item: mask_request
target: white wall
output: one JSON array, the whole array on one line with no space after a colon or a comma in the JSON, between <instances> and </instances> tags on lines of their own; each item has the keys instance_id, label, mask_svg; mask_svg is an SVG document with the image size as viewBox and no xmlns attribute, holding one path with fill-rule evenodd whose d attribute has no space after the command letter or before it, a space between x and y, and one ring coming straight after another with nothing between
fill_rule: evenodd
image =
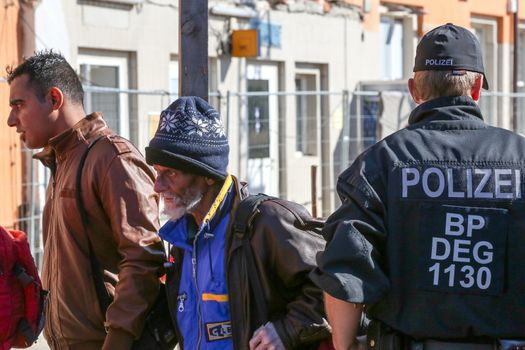
<instances>
[{"instance_id":1,"label":"white wall","mask_svg":"<svg viewBox=\"0 0 525 350\"><path fill-rule=\"evenodd\" d=\"M209 16L209 57L216 58L216 65L209 72L217 72L216 84L216 88L224 94L228 91L245 91L246 64L271 63L279 66L278 89L282 91L295 91L296 64L308 64L318 67L323 67L321 80L327 82L323 88L333 91L353 90L359 81L377 79L379 75L379 33L365 32L357 12L348 11L346 15L333 16L308 13L263 10L260 14L261 18L282 26L281 48L261 49L262 56L254 59L237 58L223 55L219 47L220 41L228 37L228 29L249 28L248 19ZM178 13L175 7L161 7L146 3L136 7L113 8L78 4L71 0L47 0L40 3L36 11L37 34L41 41L38 48L58 48L76 68L79 53L105 54L116 53L128 57L130 76L129 88L143 90L169 90L169 59L178 54ZM286 111L288 118L284 121L286 169L280 174L284 176L283 187L290 198L304 203L310 201L310 189L309 169L311 164L332 163L343 124L343 108L340 96L330 96L327 120L323 141L328 143L322 159L306 159L295 152L295 105L292 99L285 100L285 106L281 106L281 112ZM140 95L130 109L131 118L139 118L138 138L139 148L143 148L149 139L148 115L157 114L171 102L169 97ZM230 172L235 173L242 168L238 161L245 151L239 144L238 114L232 107L227 121L224 114L223 119L228 123L231 146ZM326 187L334 188L336 175L332 167L319 184ZM333 203L334 192L323 193L324 197L329 196L328 203ZM226 99L222 99L221 109L226 111ZM162 3L178 3L178 1L162 1ZM238 99L231 99L234 105L238 104Z\"/></svg>"},{"instance_id":2,"label":"white wall","mask_svg":"<svg viewBox=\"0 0 525 350\"><path fill-rule=\"evenodd\" d=\"M49 49L53 49L63 54L65 58L69 60L71 59L70 45L71 38L67 27L66 18L66 14L62 0L47 0L42 2L36 7L35 14L35 22L36 42L35 46L37 50Z\"/></svg>"}]
</instances>

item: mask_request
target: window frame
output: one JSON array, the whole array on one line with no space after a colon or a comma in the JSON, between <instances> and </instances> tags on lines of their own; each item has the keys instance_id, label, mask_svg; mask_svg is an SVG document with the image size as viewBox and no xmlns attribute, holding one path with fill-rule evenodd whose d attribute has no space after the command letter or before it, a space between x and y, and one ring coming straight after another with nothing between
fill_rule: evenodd
<instances>
[{"instance_id":1,"label":"window frame","mask_svg":"<svg viewBox=\"0 0 525 350\"><path fill-rule=\"evenodd\" d=\"M119 130L113 130L118 134L126 138L130 138L130 126L129 103L129 97L126 91L129 87L129 68L128 70L129 58L125 55L110 55L98 54L82 53L78 55L77 64L80 72L81 65L106 66L118 68L118 80L117 85L119 90L124 92L118 93L119 109ZM88 94L91 92L86 91L86 98L89 102L89 98ZM83 81L83 86L90 86L85 83ZM89 113L95 111L86 111Z\"/></svg>"}]
</instances>

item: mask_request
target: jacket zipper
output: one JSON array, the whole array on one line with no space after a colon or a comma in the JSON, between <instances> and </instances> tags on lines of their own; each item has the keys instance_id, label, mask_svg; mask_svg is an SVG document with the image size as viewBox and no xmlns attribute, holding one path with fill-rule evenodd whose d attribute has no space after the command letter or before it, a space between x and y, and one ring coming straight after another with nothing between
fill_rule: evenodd
<instances>
[{"instance_id":1,"label":"jacket zipper","mask_svg":"<svg viewBox=\"0 0 525 350\"><path fill-rule=\"evenodd\" d=\"M178 311L180 312L184 312L185 308L184 306L187 298L187 293L185 292L181 294L177 297L178 305Z\"/></svg>"},{"instance_id":2,"label":"jacket zipper","mask_svg":"<svg viewBox=\"0 0 525 350\"><path fill-rule=\"evenodd\" d=\"M199 350L201 341L202 334L202 319L201 310L200 293L198 285L197 276L197 242L200 235L200 230L196 235L193 242L192 261L192 269L193 281L195 286L197 298L197 305L198 327L198 334L196 350Z\"/></svg>"},{"instance_id":3,"label":"jacket zipper","mask_svg":"<svg viewBox=\"0 0 525 350\"><path fill-rule=\"evenodd\" d=\"M166 280L166 291L167 295L168 305L170 312L171 320L177 337L177 341L180 349L184 349L184 341L178 326L177 315L172 313L171 310L175 310L173 303L173 299L172 299L168 282ZM180 278L180 274L182 267L180 263L174 272L175 281ZM177 283L173 283L173 290L178 294L180 285Z\"/></svg>"},{"instance_id":4,"label":"jacket zipper","mask_svg":"<svg viewBox=\"0 0 525 350\"><path fill-rule=\"evenodd\" d=\"M215 278L214 271L212 261L212 253L211 244L210 242L206 242L206 244L208 247L208 260L211 278L212 282L216 281L215 280ZM204 236L205 239L212 237L214 237L214 235L213 234L205 233Z\"/></svg>"},{"instance_id":5,"label":"jacket zipper","mask_svg":"<svg viewBox=\"0 0 525 350\"><path fill-rule=\"evenodd\" d=\"M225 269L226 281L228 289L228 296L230 301L231 299L230 291L232 290L232 287L228 272L230 268L230 259L233 255L233 254L238 248L238 247L230 252L228 248L232 246L232 242L236 239L232 237L229 243L225 244ZM232 337L233 349L236 350L237 348L235 340L236 338L234 335L240 330L236 329L237 325L234 319L234 313L235 305L230 302L230 318L232 333ZM244 326L249 328L249 319L248 324Z\"/></svg>"},{"instance_id":6,"label":"jacket zipper","mask_svg":"<svg viewBox=\"0 0 525 350\"><path fill-rule=\"evenodd\" d=\"M231 291L233 288L230 278L229 269L230 271L230 264L232 257L241 246L241 244L232 249L232 246L238 239L235 234L233 224L233 219L230 218L230 223L228 224L226 233L225 237L224 256L225 274L228 291L229 300L231 300ZM233 349L236 350L238 349L236 342L236 335L239 330L236 325L236 320L234 320L234 314L235 304L230 302L230 317L232 333L232 337ZM242 199L248 195L243 196L239 188L239 192L235 195ZM249 327L249 324L244 326Z\"/></svg>"},{"instance_id":7,"label":"jacket zipper","mask_svg":"<svg viewBox=\"0 0 525 350\"><path fill-rule=\"evenodd\" d=\"M54 254L56 251L56 232L55 228L50 228L55 232L49 232L50 235L52 235L52 240L49 240L48 243L50 245L48 255L49 253L48 272L48 278L47 280L49 288L48 295L49 300L46 304L46 318L50 318L48 319L51 320L50 324L47 328L49 335L54 346L58 346L56 335L52 325L54 323L53 318L54 318L51 312L51 303L55 306L54 312L57 313L57 302L52 302L52 299L56 298L54 291L51 287L57 285L59 281L53 281L53 276L57 277L56 276L55 263L52 262L57 260L53 258ZM52 172L51 204L51 217L56 211L55 199L56 185L56 170Z\"/></svg>"}]
</instances>

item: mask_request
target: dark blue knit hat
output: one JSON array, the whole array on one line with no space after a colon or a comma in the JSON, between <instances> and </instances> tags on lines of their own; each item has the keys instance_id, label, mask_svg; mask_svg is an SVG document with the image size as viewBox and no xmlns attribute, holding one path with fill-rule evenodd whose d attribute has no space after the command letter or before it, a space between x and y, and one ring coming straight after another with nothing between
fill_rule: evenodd
<instances>
[{"instance_id":1,"label":"dark blue knit hat","mask_svg":"<svg viewBox=\"0 0 525 350\"><path fill-rule=\"evenodd\" d=\"M146 148L146 161L151 165L155 164L180 170L186 172L201 175L220 180L227 176L227 168L229 157L229 147L227 138L218 112L200 97L189 96L179 98L161 113L159 124L155 135Z\"/></svg>"}]
</instances>

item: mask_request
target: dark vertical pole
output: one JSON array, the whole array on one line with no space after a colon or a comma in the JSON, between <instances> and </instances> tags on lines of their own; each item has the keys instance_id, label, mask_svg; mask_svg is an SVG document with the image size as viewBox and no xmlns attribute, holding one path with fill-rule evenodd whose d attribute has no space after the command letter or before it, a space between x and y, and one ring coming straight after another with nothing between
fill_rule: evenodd
<instances>
[{"instance_id":1,"label":"dark vertical pole","mask_svg":"<svg viewBox=\"0 0 525 350\"><path fill-rule=\"evenodd\" d=\"M199 96L208 101L208 0L179 0L179 92L180 96Z\"/></svg>"},{"instance_id":2,"label":"dark vertical pole","mask_svg":"<svg viewBox=\"0 0 525 350\"><path fill-rule=\"evenodd\" d=\"M338 168L337 170L338 173L342 172L348 165L350 161L351 133L351 111L349 107L349 91L345 89L342 93L342 104L343 126L343 136L341 140L341 150L339 170ZM354 97L359 99L359 96Z\"/></svg>"},{"instance_id":3,"label":"dark vertical pole","mask_svg":"<svg viewBox=\"0 0 525 350\"><path fill-rule=\"evenodd\" d=\"M312 164L311 169L311 192L312 212L312 216L317 219L317 170L317 166Z\"/></svg>"},{"instance_id":4,"label":"dark vertical pole","mask_svg":"<svg viewBox=\"0 0 525 350\"><path fill-rule=\"evenodd\" d=\"M514 46L513 57L513 92L516 94L518 91L518 79L519 63L518 59L519 55L519 31L518 27L519 23L519 1L515 0L515 6L513 16L513 23L514 27L513 31L514 33L513 42ZM513 130L516 132L518 129L518 99L515 95L513 98Z\"/></svg>"},{"instance_id":5,"label":"dark vertical pole","mask_svg":"<svg viewBox=\"0 0 525 350\"><path fill-rule=\"evenodd\" d=\"M513 84L512 91L516 94L518 91L518 76L519 66L518 62L519 50L519 27L518 29L519 21L519 1L516 0L516 12L514 12L514 45L513 66L513 70L512 74ZM512 124L514 131L518 131L518 99L515 95L512 101Z\"/></svg>"}]
</instances>

